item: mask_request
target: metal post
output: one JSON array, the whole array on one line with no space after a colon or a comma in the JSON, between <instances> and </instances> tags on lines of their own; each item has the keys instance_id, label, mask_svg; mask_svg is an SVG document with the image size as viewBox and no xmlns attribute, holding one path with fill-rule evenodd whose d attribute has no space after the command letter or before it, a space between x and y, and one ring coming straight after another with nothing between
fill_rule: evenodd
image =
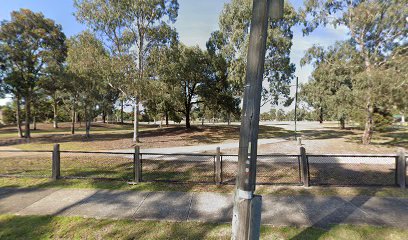
<instances>
[{"instance_id":1,"label":"metal post","mask_svg":"<svg viewBox=\"0 0 408 240\"><path fill-rule=\"evenodd\" d=\"M303 138L299 137L297 139L297 144L298 146L302 146L302 139Z\"/></svg>"},{"instance_id":2,"label":"metal post","mask_svg":"<svg viewBox=\"0 0 408 240\"><path fill-rule=\"evenodd\" d=\"M222 182L222 171L221 160L220 147L217 147L216 150L215 167L215 177L216 185L220 185Z\"/></svg>"},{"instance_id":3,"label":"metal post","mask_svg":"<svg viewBox=\"0 0 408 240\"><path fill-rule=\"evenodd\" d=\"M302 181L305 187L309 187L309 173L308 162L306 154L306 151L304 147L300 147L301 165L301 173Z\"/></svg>"},{"instance_id":4,"label":"metal post","mask_svg":"<svg viewBox=\"0 0 408 240\"><path fill-rule=\"evenodd\" d=\"M265 57L268 22L268 13L271 0L254 0L253 4L248 53L246 73L246 80L244 93L240 134L238 164L238 170L234 203L232 226L232 239L254 239L259 238L260 224L261 198L253 195L256 183L256 169L257 147L261 96Z\"/></svg>"},{"instance_id":5,"label":"metal post","mask_svg":"<svg viewBox=\"0 0 408 240\"><path fill-rule=\"evenodd\" d=\"M52 158L52 179L55 180L59 179L60 177L60 146L59 144L55 144L53 149Z\"/></svg>"},{"instance_id":6,"label":"metal post","mask_svg":"<svg viewBox=\"0 0 408 240\"><path fill-rule=\"evenodd\" d=\"M134 169L134 182L136 183L140 183L142 180L142 171L140 155L140 148L139 146L135 146L134 151L134 167L133 165Z\"/></svg>"},{"instance_id":7,"label":"metal post","mask_svg":"<svg viewBox=\"0 0 408 240\"><path fill-rule=\"evenodd\" d=\"M398 182L398 186L399 184L400 188L405 189L406 185L406 162L405 151L404 149L400 149L398 153L397 168Z\"/></svg>"}]
</instances>

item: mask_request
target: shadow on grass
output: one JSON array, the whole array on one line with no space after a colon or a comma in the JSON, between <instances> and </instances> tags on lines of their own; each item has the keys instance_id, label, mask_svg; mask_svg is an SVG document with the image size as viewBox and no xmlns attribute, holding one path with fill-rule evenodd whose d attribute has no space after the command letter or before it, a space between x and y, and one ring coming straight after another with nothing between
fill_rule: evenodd
<instances>
[{"instance_id":1,"label":"shadow on grass","mask_svg":"<svg viewBox=\"0 0 408 240\"><path fill-rule=\"evenodd\" d=\"M356 136L357 134L352 131L344 130L330 130L324 129L326 130L305 130L301 131L302 135L307 136L308 139L315 140L332 139L339 138L343 138L349 136Z\"/></svg>"},{"instance_id":2,"label":"shadow on grass","mask_svg":"<svg viewBox=\"0 0 408 240\"><path fill-rule=\"evenodd\" d=\"M118 220L86 219L75 217L32 216L14 216L9 215L0 217L0 224L2 224L2 230L0 230L0 237L7 239L42 239L54 238L63 239L91 239L95 238L100 239L198 239L229 239L229 226L225 224L197 223L164 222L150 221L141 221L137 222L126 220ZM214 237L209 236L212 232Z\"/></svg>"},{"instance_id":3,"label":"shadow on grass","mask_svg":"<svg viewBox=\"0 0 408 240\"><path fill-rule=\"evenodd\" d=\"M384 219L381 213L383 205L379 204L374 210L369 206L365 206L365 210L361 209L373 196L361 196L361 193L349 198L332 197L323 199L313 196L301 201L302 209L308 220L313 224L292 238L293 240L304 239L308 237L312 231L317 239L322 236L325 232L314 232L316 228L321 228L329 231L334 227L340 224L365 224L393 226L396 219ZM310 179L312 185L326 184L331 185L343 185L347 186L356 185L361 185L366 186L371 184L388 186L391 185L396 185L395 171L395 165L391 163L387 165L381 164L373 164L369 165L365 164L342 164L339 158L334 159L335 163L327 164L320 160L312 162L309 157ZM377 193L379 188L372 188L371 193L374 197ZM397 207L390 211L404 210ZM315 204L319 206L317 212ZM366 213L367 209L371 213Z\"/></svg>"},{"instance_id":4,"label":"shadow on grass","mask_svg":"<svg viewBox=\"0 0 408 240\"><path fill-rule=\"evenodd\" d=\"M233 140L237 141L239 138L239 126L232 125L230 126L194 126L190 129L180 126L174 126L159 128L151 128L152 125L143 125L146 129L140 132L141 147L145 144L154 146L171 143L182 141L184 145L209 144L219 143L228 140ZM44 145L51 149L50 144L57 143L65 144L65 148L74 149L79 148L81 149L85 147L97 149L110 148L114 145L121 148L125 147L129 148L135 145L131 140L134 134L130 131L113 132L105 131L91 131L91 136L88 138L81 134L72 135L68 134L58 133L39 136L31 138L30 143L26 145L22 142L5 142L3 143L10 146L15 145L20 145L20 148L25 149L44 148ZM270 126L260 126L259 138L289 138L295 134L291 131L282 129L282 128ZM96 145L85 144L81 145L83 143L95 143Z\"/></svg>"}]
</instances>

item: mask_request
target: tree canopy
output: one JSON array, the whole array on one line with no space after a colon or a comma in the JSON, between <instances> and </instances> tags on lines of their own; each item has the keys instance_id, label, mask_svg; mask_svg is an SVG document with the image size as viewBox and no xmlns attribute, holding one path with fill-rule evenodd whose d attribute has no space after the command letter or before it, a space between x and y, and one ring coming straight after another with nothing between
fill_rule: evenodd
<instances>
[{"instance_id":1,"label":"tree canopy","mask_svg":"<svg viewBox=\"0 0 408 240\"><path fill-rule=\"evenodd\" d=\"M46 69L52 66L57 62L63 62L66 53L65 36L60 25L56 24L53 20L46 18L40 13L35 13L27 9L19 9L21 10L11 12L11 21L3 20L0 26L0 53L2 61L2 67L4 70L3 77L8 89L16 98L18 107L20 104L20 99L24 97L25 109L25 137L30 139L31 106L33 95L36 90L40 77L46 74ZM18 119L18 126L20 122Z\"/></svg>"}]
</instances>

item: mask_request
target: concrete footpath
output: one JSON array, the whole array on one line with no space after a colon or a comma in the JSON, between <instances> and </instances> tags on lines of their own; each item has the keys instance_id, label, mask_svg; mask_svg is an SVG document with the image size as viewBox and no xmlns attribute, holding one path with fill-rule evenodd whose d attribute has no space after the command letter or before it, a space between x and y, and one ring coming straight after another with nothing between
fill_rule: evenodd
<instances>
[{"instance_id":1,"label":"concrete footpath","mask_svg":"<svg viewBox=\"0 0 408 240\"><path fill-rule=\"evenodd\" d=\"M183 221L230 222L232 214L232 194L206 193L115 191L107 190L62 189L0 188L0 214L33 215L57 215L115 219L154 220ZM400 198L384 198L360 196L356 197L325 197L303 196L281 196L263 195L262 223L277 226L310 226L326 228L333 224L365 224L397 227L402 228L408 227L408 199Z\"/></svg>"}]
</instances>

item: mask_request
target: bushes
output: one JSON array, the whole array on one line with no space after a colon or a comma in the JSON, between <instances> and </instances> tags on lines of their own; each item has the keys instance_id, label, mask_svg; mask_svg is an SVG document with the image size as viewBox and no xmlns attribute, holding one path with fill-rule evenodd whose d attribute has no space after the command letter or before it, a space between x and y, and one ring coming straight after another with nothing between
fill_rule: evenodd
<instances>
[{"instance_id":1,"label":"bushes","mask_svg":"<svg viewBox=\"0 0 408 240\"><path fill-rule=\"evenodd\" d=\"M13 109L13 108L9 106L5 106L1 109L2 113L2 122L7 125L8 124L15 124L16 122L16 113Z\"/></svg>"}]
</instances>

